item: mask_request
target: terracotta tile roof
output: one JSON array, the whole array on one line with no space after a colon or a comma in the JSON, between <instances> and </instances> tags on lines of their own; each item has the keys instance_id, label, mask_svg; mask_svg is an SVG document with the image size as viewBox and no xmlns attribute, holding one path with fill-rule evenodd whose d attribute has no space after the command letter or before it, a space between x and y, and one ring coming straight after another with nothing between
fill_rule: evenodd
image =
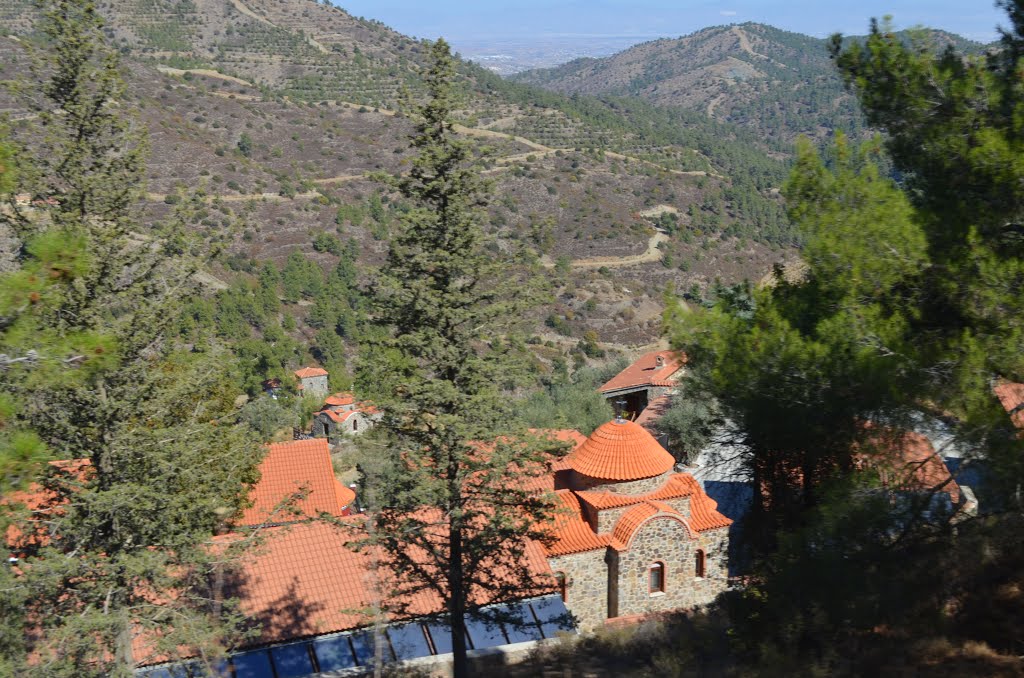
<instances>
[{"instance_id":1,"label":"terracotta tile roof","mask_svg":"<svg viewBox=\"0 0 1024 678\"><path fill-rule=\"evenodd\" d=\"M654 425L668 410L671 407L674 395L670 394L665 394L651 400L640 414L634 421L638 424L654 434L656 430Z\"/></svg>"},{"instance_id":2,"label":"terracotta tile roof","mask_svg":"<svg viewBox=\"0 0 1024 678\"><path fill-rule=\"evenodd\" d=\"M627 549L632 537L643 523L659 513L659 509L651 502L645 502L634 507L622 515L614 527L612 533L612 544L619 551Z\"/></svg>"},{"instance_id":3,"label":"terracotta tile roof","mask_svg":"<svg viewBox=\"0 0 1024 678\"><path fill-rule=\"evenodd\" d=\"M876 451L858 456L860 463L873 465L878 469L883 484L895 490L926 491L935 490L948 493L953 504L958 504L961 496L960 489L941 457L937 454L928 437L916 432L904 432L900 434L890 430L881 430L877 437L868 441L876 446Z\"/></svg>"},{"instance_id":4,"label":"terracotta tile roof","mask_svg":"<svg viewBox=\"0 0 1024 678\"><path fill-rule=\"evenodd\" d=\"M344 406L353 404L355 401L354 394L347 392L340 392L342 393L337 393L330 396L325 399L325 405L330 406Z\"/></svg>"},{"instance_id":5,"label":"terracotta tile roof","mask_svg":"<svg viewBox=\"0 0 1024 678\"><path fill-rule=\"evenodd\" d=\"M1024 428L1024 384L1018 383L1005 382L999 384L993 389L995 394L1004 408L1010 416L1013 423L1017 428Z\"/></svg>"},{"instance_id":6,"label":"terracotta tile roof","mask_svg":"<svg viewBox=\"0 0 1024 678\"><path fill-rule=\"evenodd\" d=\"M335 479L336 487L336 494L341 505L345 509L350 509L355 501L356 497L356 492L352 489L342 484L339 480Z\"/></svg>"},{"instance_id":7,"label":"terracotta tile roof","mask_svg":"<svg viewBox=\"0 0 1024 678\"><path fill-rule=\"evenodd\" d=\"M389 591L394 586L393 577L380 554L369 550L355 551L346 544L357 536L357 532L319 521L268 528L262 546L244 557L239 573L229 584L226 593L239 599L240 611L261 630L261 635L249 645L260 645L364 627L373 622L373 610L376 603L402 610L401 614L384 615L391 619L435 614L445 609L444 601L434 592L426 590L408 596L378 595L377 591ZM526 549L526 565L544 588L548 587L551 571L540 544L531 542ZM486 591L477 591L470 598L474 606L493 602ZM347 524L357 528L362 518L352 517ZM227 535L224 540L238 539L240 535ZM481 567L495 568L484 562Z\"/></svg>"},{"instance_id":8,"label":"terracotta tile roof","mask_svg":"<svg viewBox=\"0 0 1024 678\"><path fill-rule=\"evenodd\" d=\"M663 486L650 493L642 495L630 495L607 492L585 491L578 491L577 494L581 501L598 510L603 510L638 504L647 501L655 501L685 497L702 491L689 474L673 474Z\"/></svg>"},{"instance_id":9,"label":"terracotta tile roof","mask_svg":"<svg viewBox=\"0 0 1024 678\"><path fill-rule=\"evenodd\" d=\"M370 416L380 413L380 410L374 405L370 403L362 402L357 404L356 409L365 415Z\"/></svg>"},{"instance_id":10,"label":"terracotta tile roof","mask_svg":"<svg viewBox=\"0 0 1024 678\"><path fill-rule=\"evenodd\" d=\"M330 409L320 410L319 414L323 414L327 416L336 423L341 423L345 421L353 415L359 413L357 410L351 410L338 412Z\"/></svg>"},{"instance_id":11,"label":"terracotta tile roof","mask_svg":"<svg viewBox=\"0 0 1024 678\"><path fill-rule=\"evenodd\" d=\"M573 451L586 441L586 437L578 431L573 429L529 429L530 433L537 435L542 438L547 438L553 441L563 443L569 443L571 447L570 451ZM551 466L553 472L565 471L570 469L567 462L567 457L561 457L552 461Z\"/></svg>"},{"instance_id":12,"label":"terracotta tile roof","mask_svg":"<svg viewBox=\"0 0 1024 678\"><path fill-rule=\"evenodd\" d=\"M687 357L681 352L666 350L650 352L642 356L599 388L600 392L607 393L623 389L647 386L673 386L677 383L669 379L687 362ZM663 366L659 368L656 363L659 357L663 360Z\"/></svg>"},{"instance_id":13,"label":"terracotta tile roof","mask_svg":"<svg viewBox=\"0 0 1024 678\"><path fill-rule=\"evenodd\" d=\"M331 463L328 445L324 438L272 444L260 465L261 477L249 494L253 505L246 509L237 524L243 526L257 525L268 521L272 523L293 521L302 516L311 517L323 512L339 516L344 505L337 493L337 484ZM305 497L299 500L289 509L278 509L281 503L304 488L309 491Z\"/></svg>"},{"instance_id":14,"label":"terracotta tile roof","mask_svg":"<svg viewBox=\"0 0 1024 678\"><path fill-rule=\"evenodd\" d=\"M657 476L670 470L674 465L674 458L658 444L651 434L634 422L614 420L600 426L588 439L566 458L566 463L575 471L592 478L619 481L631 481Z\"/></svg>"},{"instance_id":15,"label":"terracotta tile roof","mask_svg":"<svg viewBox=\"0 0 1024 678\"><path fill-rule=\"evenodd\" d=\"M688 474L680 474L681 481L691 486L690 515L689 525L692 529L699 533L709 530L727 527L734 522L717 510L718 503L708 495L693 477Z\"/></svg>"},{"instance_id":16,"label":"terracotta tile roof","mask_svg":"<svg viewBox=\"0 0 1024 678\"><path fill-rule=\"evenodd\" d=\"M317 367L304 367L294 372L295 376L300 379L303 379L317 377L328 376L329 373L324 369Z\"/></svg>"},{"instance_id":17,"label":"terracotta tile roof","mask_svg":"<svg viewBox=\"0 0 1024 678\"><path fill-rule=\"evenodd\" d=\"M553 519L552 534L558 540L544 547L549 557L578 553L607 547L609 543L609 536L596 534L583 518L580 504L575 495L569 490L560 490L555 493L556 498L555 513Z\"/></svg>"},{"instance_id":18,"label":"terracotta tile roof","mask_svg":"<svg viewBox=\"0 0 1024 678\"><path fill-rule=\"evenodd\" d=\"M277 642L361 627L371 623L377 588L376 578L385 574L374 567L373 555L368 552L357 552L345 545L351 536L334 525L314 521L265 530L263 545L243 559L239 573L230 581L226 593L239 599L240 610L261 632L254 644ZM411 615L428 614L439 609L440 599L424 591L406 600Z\"/></svg>"}]
</instances>

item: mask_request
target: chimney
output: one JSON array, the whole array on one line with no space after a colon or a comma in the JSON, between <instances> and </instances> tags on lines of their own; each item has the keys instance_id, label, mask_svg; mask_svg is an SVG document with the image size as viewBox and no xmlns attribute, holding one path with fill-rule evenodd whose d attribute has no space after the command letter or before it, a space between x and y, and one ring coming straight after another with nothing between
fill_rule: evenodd
<instances>
[{"instance_id":1,"label":"chimney","mask_svg":"<svg viewBox=\"0 0 1024 678\"><path fill-rule=\"evenodd\" d=\"M664 367L664 358L661 354L656 357L656 365L655 369L660 369Z\"/></svg>"}]
</instances>

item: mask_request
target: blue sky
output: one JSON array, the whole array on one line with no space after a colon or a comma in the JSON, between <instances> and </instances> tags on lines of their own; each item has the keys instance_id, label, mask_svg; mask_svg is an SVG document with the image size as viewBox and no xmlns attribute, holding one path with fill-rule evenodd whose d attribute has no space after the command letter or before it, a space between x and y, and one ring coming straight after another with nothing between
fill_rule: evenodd
<instances>
[{"instance_id":1,"label":"blue sky","mask_svg":"<svg viewBox=\"0 0 1024 678\"><path fill-rule=\"evenodd\" d=\"M870 17L892 14L899 28L921 25L945 29L976 40L989 41L996 38L996 24L1005 23L1005 14L996 8L994 0L860 0L856 2L825 0L333 0L340 6L355 15L380 20L399 31L416 37L461 39L484 38L519 38L537 35L573 35L634 36L642 39L680 36L707 26L733 22L758 21L785 29L822 37L836 31L852 34L864 34Z\"/></svg>"}]
</instances>

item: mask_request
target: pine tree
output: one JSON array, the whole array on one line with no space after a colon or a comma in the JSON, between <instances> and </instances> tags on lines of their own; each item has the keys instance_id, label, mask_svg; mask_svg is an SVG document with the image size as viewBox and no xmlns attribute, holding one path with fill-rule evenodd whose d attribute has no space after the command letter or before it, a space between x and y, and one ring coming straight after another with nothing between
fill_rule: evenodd
<instances>
[{"instance_id":1,"label":"pine tree","mask_svg":"<svg viewBox=\"0 0 1024 678\"><path fill-rule=\"evenodd\" d=\"M370 310L379 328L367 338L360 373L361 392L370 394L384 415L368 445L384 445L391 465L367 480L376 510L372 543L384 549L386 563L396 574L392 593L434 592L445 601L455 657L455 676L467 676L465 618L474 603L512 598L541 590L546 583L536 581L527 568L527 539L544 539L542 524L549 508L547 499L530 491L528 477L545 471L542 458L517 427L510 391L520 367L501 336L518 319L531 298L528 281L519 280L507 256L494 247L482 228L487 194L470 144L455 137L452 115L457 106L455 66L447 44L441 39L431 49L432 62L425 78L430 99L418 109L419 121L411 146L418 152L407 175L392 182L413 207L403 217L390 244L387 262L373 282Z\"/></svg>"},{"instance_id":2,"label":"pine tree","mask_svg":"<svg viewBox=\"0 0 1024 678\"><path fill-rule=\"evenodd\" d=\"M18 541L19 573L5 581L3 609L18 609L7 601L21 600L20 616L3 616L3 663L19 676L130 676L138 665L157 656L177 657L185 648L210 659L234 641L239 618L216 587L231 555L210 550L210 539L244 505L247 486L255 480L260 448L235 421L236 371L227 352L214 344L196 352L174 344L175 324L184 303L197 291L192 276L210 250L189 236L179 219L151 230L138 222L133 207L141 192L142 140L135 134L115 53L103 43L102 24L90 3L58 0L45 8L42 33L46 40L36 74L47 80L21 84L22 93L40 93L36 134L19 148L19 183L48 201L13 216L22 241L17 270L0 280L0 347L8 359L0 389L5 456L15 436L31 436L50 458L83 460L80 464L48 466L39 481L60 507L49 512L13 515L25 539Z\"/></svg>"}]
</instances>

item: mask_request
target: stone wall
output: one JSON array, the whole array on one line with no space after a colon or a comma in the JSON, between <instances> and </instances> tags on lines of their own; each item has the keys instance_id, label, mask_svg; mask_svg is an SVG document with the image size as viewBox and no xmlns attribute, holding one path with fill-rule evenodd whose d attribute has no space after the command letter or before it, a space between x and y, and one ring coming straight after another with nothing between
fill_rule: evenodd
<instances>
[{"instance_id":1,"label":"stone wall","mask_svg":"<svg viewBox=\"0 0 1024 678\"><path fill-rule=\"evenodd\" d=\"M642 525L635 536L629 549L619 554L618 572L618 617L683 608L691 608L711 602L727 586L724 545L727 538L727 529L712 531L693 540L687 528L674 518L657 517ZM649 589L649 568L655 561L665 564L665 592L652 594ZM695 577L695 556L697 549L704 549L706 554L705 578Z\"/></svg>"},{"instance_id":2,"label":"stone wall","mask_svg":"<svg viewBox=\"0 0 1024 678\"><path fill-rule=\"evenodd\" d=\"M579 491L589 491L606 492L634 496L650 493L660 488L669 478L673 471L671 470L654 477L628 482L619 482L593 478L573 471L571 481L573 489Z\"/></svg>"},{"instance_id":3,"label":"stone wall","mask_svg":"<svg viewBox=\"0 0 1024 678\"><path fill-rule=\"evenodd\" d=\"M548 559L552 572L564 572L567 577L567 608L578 619L580 630L584 631L599 627L607 617L608 607L607 602L609 582L607 562L605 562L607 549L602 548L586 552L554 557Z\"/></svg>"},{"instance_id":4,"label":"stone wall","mask_svg":"<svg viewBox=\"0 0 1024 678\"><path fill-rule=\"evenodd\" d=\"M596 525L596 530L600 535L612 532L616 524L623 514L634 508L636 504L596 511L596 521L590 518L591 509L586 503L580 501L591 525ZM690 513L690 500L688 496L676 499L664 500L664 502L689 519Z\"/></svg>"},{"instance_id":5,"label":"stone wall","mask_svg":"<svg viewBox=\"0 0 1024 678\"><path fill-rule=\"evenodd\" d=\"M318 376L305 378L301 380L303 388L303 396L308 396L313 395L319 397L326 397L329 392L328 376Z\"/></svg>"}]
</instances>

